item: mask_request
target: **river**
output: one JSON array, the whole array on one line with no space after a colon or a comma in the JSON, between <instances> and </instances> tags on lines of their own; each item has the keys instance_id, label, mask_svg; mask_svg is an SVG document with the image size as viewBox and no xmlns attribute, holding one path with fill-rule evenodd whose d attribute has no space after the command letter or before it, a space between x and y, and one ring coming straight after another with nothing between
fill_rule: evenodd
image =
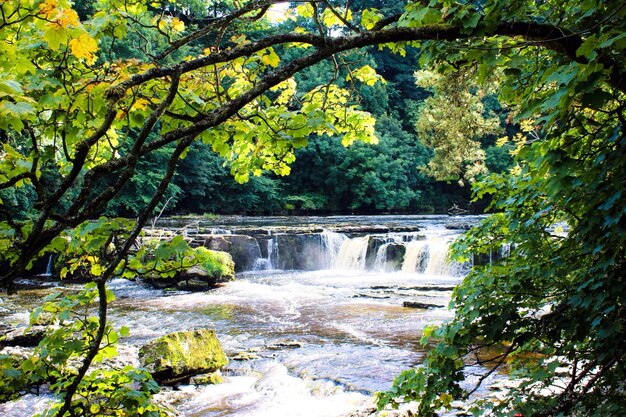
<instances>
[{"instance_id":1,"label":"river","mask_svg":"<svg viewBox=\"0 0 626 417\"><path fill-rule=\"evenodd\" d=\"M418 366L426 353L419 343L424 327L450 318L452 313L446 309L453 286L461 281L469 265L450 265L446 259L447 247L462 228L476 221L476 217L420 216L370 216L366 217L302 218L282 222L275 219L251 219L247 226L271 228L315 225L323 229L319 236L324 268L315 270L277 270L276 248L272 252L271 241L255 269L238 273L236 280L208 292L166 292L116 278L109 286L117 295L111 306L111 321L117 326L125 325L130 328L131 336L122 340L120 350L131 361L139 346L154 338L173 331L195 328L214 328L231 362L223 372L227 380L224 384L212 386L182 386L178 392L164 393L165 400L172 402L182 415L190 417L213 417L222 416L255 417L283 416L322 417L340 416L372 405L372 393L388 388L396 375L406 368ZM43 406L45 399L29 396L21 401L0 405L0 415L26 416ZM366 235L340 233L346 225L389 225L419 228L419 231L390 232ZM393 244L403 245L402 263L391 267L382 248ZM27 308L35 304L42 295L37 291L29 291L13 296L11 301ZM376 257L366 260L367 242L374 236L379 239ZM403 302L423 302L441 307L425 309L403 307ZM13 323L25 319L25 312L2 319ZM233 224L219 224L220 233L232 233Z\"/></svg>"}]
</instances>

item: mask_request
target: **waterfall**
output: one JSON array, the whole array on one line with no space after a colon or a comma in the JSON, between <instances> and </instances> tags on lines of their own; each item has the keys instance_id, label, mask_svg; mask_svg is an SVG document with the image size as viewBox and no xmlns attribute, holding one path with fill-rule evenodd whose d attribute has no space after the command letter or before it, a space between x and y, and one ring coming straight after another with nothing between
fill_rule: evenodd
<instances>
[{"instance_id":1,"label":"waterfall","mask_svg":"<svg viewBox=\"0 0 626 417\"><path fill-rule=\"evenodd\" d=\"M272 270L276 269L278 257L278 242L277 235L272 235L271 231L268 231L268 235L272 237L269 239L260 240L259 242L264 242L266 246L266 250L267 256L263 257L257 258L254 263L253 267L253 271Z\"/></svg>"},{"instance_id":2,"label":"waterfall","mask_svg":"<svg viewBox=\"0 0 626 417\"><path fill-rule=\"evenodd\" d=\"M336 259L334 266L336 269L359 270L365 270L366 255L369 241L369 236L364 236L345 240L342 244Z\"/></svg>"},{"instance_id":3,"label":"waterfall","mask_svg":"<svg viewBox=\"0 0 626 417\"><path fill-rule=\"evenodd\" d=\"M326 269L333 267L342 247L343 243L349 238L343 234L332 232L324 229L320 235L320 238L322 251L325 255L323 268Z\"/></svg>"},{"instance_id":4,"label":"waterfall","mask_svg":"<svg viewBox=\"0 0 626 417\"><path fill-rule=\"evenodd\" d=\"M406 251L403 265L402 266L402 272L424 272L426 269L429 256L429 249L427 241L417 240L408 242L406 246Z\"/></svg>"},{"instance_id":5,"label":"waterfall","mask_svg":"<svg viewBox=\"0 0 626 417\"><path fill-rule=\"evenodd\" d=\"M268 246L267 249L268 255L267 259L268 259L269 269L275 269L278 262L278 239L276 235L273 235L271 239L267 242ZM267 233L271 235L270 231Z\"/></svg>"},{"instance_id":6,"label":"waterfall","mask_svg":"<svg viewBox=\"0 0 626 417\"><path fill-rule=\"evenodd\" d=\"M210 231L211 234L224 235L229 235L233 234L231 230L229 230L221 228L211 228Z\"/></svg>"},{"instance_id":7,"label":"waterfall","mask_svg":"<svg viewBox=\"0 0 626 417\"><path fill-rule=\"evenodd\" d=\"M447 259L448 255L448 243L443 241L430 241L428 245L429 258L426 269L423 273L431 275L451 275L451 266Z\"/></svg>"},{"instance_id":8,"label":"waterfall","mask_svg":"<svg viewBox=\"0 0 626 417\"><path fill-rule=\"evenodd\" d=\"M49 257L48 262L46 267L45 276L51 276L53 275L54 261L54 255L50 254Z\"/></svg>"},{"instance_id":9,"label":"waterfall","mask_svg":"<svg viewBox=\"0 0 626 417\"><path fill-rule=\"evenodd\" d=\"M385 265L387 261L387 248L389 247L390 243L385 243L379 247L376 253L376 254L373 267L375 271L384 271Z\"/></svg>"},{"instance_id":10,"label":"waterfall","mask_svg":"<svg viewBox=\"0 0 626 417\"><path fill-rule=\"evenodd\" d=\"M402 268L402 272L414 272L423 273L429 275L456 275L462 272L463 266L459 264L448 262L448 253L449 243L442 240L429 240L427 241L412 241L407 244L405 258Z\"/></svg>"}]
</instances>

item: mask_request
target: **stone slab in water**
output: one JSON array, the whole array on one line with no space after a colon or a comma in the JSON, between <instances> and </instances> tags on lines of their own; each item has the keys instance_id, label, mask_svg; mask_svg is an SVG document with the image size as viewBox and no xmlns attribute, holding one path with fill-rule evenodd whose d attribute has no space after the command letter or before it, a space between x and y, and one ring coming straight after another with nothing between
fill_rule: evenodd
<instances>
[{"instance_id":1,"label":"stone slab in water","mask_svg":"<svg viewBox=\"0 0 626 417\"><path fill-rule=\"evenodd\" d=\"M410 301L406 301L402 303L404 307L415 308L422 309L437 308L441 308L445 306L426 303L416 302Z\"/></svg>"}]
</instances>

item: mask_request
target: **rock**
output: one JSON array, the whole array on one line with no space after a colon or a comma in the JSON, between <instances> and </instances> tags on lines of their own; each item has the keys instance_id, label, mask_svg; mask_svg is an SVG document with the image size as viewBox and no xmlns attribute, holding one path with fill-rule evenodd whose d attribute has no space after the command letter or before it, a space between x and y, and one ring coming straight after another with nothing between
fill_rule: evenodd
<instances>
[{"instance_id":1,"label":"rock","mask_svg":"<svg viewBox=\"0 0 626 417\"><path fill-rule=\"evenodd\" d=\"M139 356L140 362L143 367L147 368L157 382L165 384L171 384L185 380L192 376L205 373L214 372L227 365L228 361L217 338L214 330L204 329L196 329L198 330L175 332L159 338L147 344L140 349Z\"/></svg>"},{"instance_id":2,"label":"rock","mask_svg":"<svg viewBox=\"0 0 626 417\"><path fill-rule=\"evenodd\" d=\"M181 272L180 279L185 280L193 280L207 282L211 281L213 278L205 268L199 265L195 265L185 271Z\"/></svg>"},{"instance_id":3,"label":"rock","mask_svg":"<svg viewBox=\"0 0 626 417\"><path fill-rule=\"evenodd\" d=\"M308 233L306 234L282 234L276 235L277 243L277 268L285 270L316 270L328 268L328 256L323 244L321 233Z\"/></svg>"},{"instance_id":4,"label":"rock","mask_svg":"<svg viewBox=\"0 0 626 417\"><path fill-rule=\"evenodd\" d=\"M219 371L217 372L209 373L205 374L197 375L190 378L190 383L196 385L215 385L220 384L225 382L225 378L221 374Z\"/></svg>"},{"instance_id":5,"label":"rock","mask_svg":"<svg viewBox=\"0 0 626 417\"><path fill-rule=\"evenodd\" d=\"M384 272L390 272L397 271L401 269L403 264L406 251L406 247L402 244L398 243L390 243L382 248L385 252L385 262L381 266Z\"/></svg>"},{"instance_id":6,"label":"rock","mask_svg":"<svg viewBox=\"0 0 626 417\"><path fill-rule=\"evenodd\" d=\"M0 349L4 347L13 347L17 346L26 347L36 347L45 335L46 326L32 326L27 332L22 329L5 329L0 336Z\"/></svg>"},{"instance_id":7,"label":"rock","mask_svg":"<svg viewBox=\"0 0 626 417\"><path fill-rule=\"evenodd\" d=\"M224 235L209 235L205 238L203 246L211 250L226 252L229 252L230 246L230 242L226 240Z\"/></svg>"},{"instance_id":8,"label":"rock","mask_svg":"<svg viewBox=\"0 0 626 417\"><path fill-rule=\"evenodd\" d=\"M183 280L176 283L176 289L184 291L205 291L209 289L215 285L208 283L209 282L193 279L186 279L188 280Z\"/></svg>"},{"instance_id":9,"label":"rock","mask_svg":"<svg viewBox=\"0 0 626 417\"><path fill-rule=\"evenodd\" d=\"M241 352L236 355L230 358L231 360L238 361L246 361L256 359L260 358L259 357L256 353L248 352Z\"/></svg>"},{"instance_id":10,"label":"rock","mask_svg":"<svg viewBox=\"0 0 626 417\"><path fill-rule=\"evenodd\" d=\"M202 248L205 252L210 252L208 255L211 260L204 264L195 265L185 270L170 278L164 278L160 277L156 274L144 278L148 283L157 288L162 289L175 288L179 290L198 291L205 291L215 286L220 283L234 279L235 274L234 270L235 266L231 257L228 253L209 250Z\"/></svg>"},{"instance_id":11,"label":"rock","mask_svg":"<svg viewBox=\"0 0 626 417\"><path fill-rule=\"evenodd\" d=\"M471 229L472 227L471 223L467 223L447 222L444 227L449 230L459 230L466 231Z\"/></svg>"},{"instance_id":12,"label":"rock","mask_svg":"<svg viewBox=\"0 0 626 417\"><path fill-rule=\"evenodd\" d=\"M278 350L287 348L288 349L292 349L301 348L303 345L303 343L297 341L291 340L284 340L286 341L281 341L271 345L267 346L268 351L269 350Z\"/></svg>"},{"instance_id":13,"label":"rock","mask_svg":"<svg viewBox=\"0 0 626 417\"><path fill-rule=\"evenodd\" d=\"M367 269L372 269L374 266L377 254L379 250L384 244L388 243L388 239L378 236L370 236L367 243L366 258L365 265Z\"/></svg>"},{"instance_id":14,"label":"rock","mask_svg":"<svg viewBox=\"0 0 626 417\"><path fill-rule=\"evenodd\" d=\"M416 302L410 301L406 301L402 303L404 307L415 308L423 309L436 308L441 308L445 306L426 303Z\"/></svg>"},{"instance_id":15,"label":"rock","mask_svg":"<svg viewBox=\"0 0 626 417\"><path fill-rule=\"evenodd\" d=\"M250 236L242 235L209 235L204 242L204 247L214 250L226 252L230 254L235 265L235 271L239 272L241 271L252 270L257 259L261 257L261 251L258 243L256 239Z\"/></svg>"}]
</instances>

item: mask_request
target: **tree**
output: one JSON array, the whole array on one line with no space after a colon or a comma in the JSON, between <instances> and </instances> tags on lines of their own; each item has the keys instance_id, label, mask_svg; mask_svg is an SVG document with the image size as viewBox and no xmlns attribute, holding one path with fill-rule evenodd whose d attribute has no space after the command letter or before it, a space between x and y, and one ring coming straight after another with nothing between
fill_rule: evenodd
<instances>
[{"instance_id":1,"label":"tree","mask_svg":"<svg viewBox=\"0 0 626 417\"><path fill-rule=\"evenodd\" d=\"M480 42L454 43L451 50L434 43L423 45L422 66L429 59L439 62L441 71L468 69L478 72L478 79L503 70L499 99L514 110L519 131L498 141L514 153L516 165L509 174L491 176L475 186L476 196L493 195L492 209L497 212L456 242L453 255L459 262L511 245L511 255L489 265L476 265L454 293L451 305L455 310L454 320L425 332L423 343L434 343L422 368L406 371L397 378L390 392L379 395L379 407L417 399L418 415L431 416L441 407L448 407L452 398L468 398L476 387L462 388L460 384L467 374L475 374L479 383L505 365L520 384L498 402L488 399L470 401L474 414L506 416L592 416L623 415L626 411L624 345L626 318L624 314L625 230L626 200L621 197L626 173L623 156L626 143L623 69L625 57L624 5L610 2L493 2L466 14L461 8L448 13L465 15L462 20L489 35L496 22L506 20L512 26L535 21L538 27L558 27L561 34L548 44L532 36L525 39L486 35ZM414 8L415 14L437 17L443 8Z\"/></svg>"},{"instance_id":2,"label":"tree","mask_svg":"<svg viewBox=\"0 0 626 417\"><path fill-rule=\"evenodd\" d=\"M430 175L441 180L458 180L462 185L465 181L474 182L479 177L487 173L485 162L486 156L479 139L489 135L494 135L500 131L500 120L493 114L486 111L481 98L487 93L472 82L472 71L453 71L445 76L429 70L422 70L415 73L417 85L431 90L434 94L421 104L416 125L417 134L426 145L434 150L434 156L423 169Z\"/></svg>"},{"instance_id":3,"label":"tree","mask_svg":"<svg viewBox=\"0 0 626 417\"><path fill-rule=\"evenodd\" d=\"M305 145L312 134L340 135L345 146L355 141L376 142L373 117L358 108L350 91L330 81L297 97L294 74L343 52L381 44L402 55L406 46L420 47L421 65L440 64L441 72L453 67L475 67L479 81L499 67L505 75L500 99L518 108L518 120L534 120L515 141L519 167L511 177L493 177L478 193L496 192L495 208L511 210L491 219L458 245L460 252L483 251L505 240L516 245L513 255L501 264L475 269L455 294L456 319L436 333L442 340L421 371L404 374L396 383L396 395L420 398L420 414L427 415L460 393L461 359L473 351L476 340L485 345L508 341L506 357L521 350L537 350L551 364L546 373L531 374L531 382L550 383L556 362L573 368L567 389L553 396L511 393L509 404L522 404L525 413L584 413L591 404L598 404L597 413L623 409L623 351L624 199L620 198L624 182L624 58L624 5L617 1L551 2L496 0L473 3L442 1L408 2L402 14L388 15L372 8L353 14L344 3L325 0L300 4L293 11L309 22L298 30L284 31L263 19L273 1L221 2L210 20L191 20L164 4L133 1L103 0L94 5L92 17L82 21L66 0L23 0L1 3L0 84L0 125L3 150L0 166L0 189L29 188L35 193L36 215L17 221L4 206L0 239L3 260L12 265L0 280L7 287L42 253L61 253L70 268L83 270L94 283L75 303L98 302L99 318L85 322L84 336L74 353L81 363L76 373L64 374L57 387L62 399L54 413L68 416L75 400L98 375L87 371L103 345L115 338L106 323L107 302L106 280L115 275L132 276L142 269L142 258L129 250L165 193L179 163L194 142L201 141L230 161L233 175L242 182L266 170L287 175L296 149ZM154 192L135 222L102 218L92 221L133 177L141 160L168 149L166 168ZM162 245L150 267L178 258L190 262L199 255L177 239ZM371 66L350 69L349 83L375 83L379 78ZM133 37L138 57L118 58L116 44ZM548 226L561 219L570 225L568 236L551 235ZM247 36L241 26L254 21L268 30ZM145 378L131 372L116 375L120 382ZM280 46L304 49L290 60ZM540 317L532 313L542 307L549 312ZM383 394L380 405L396 400ZM510 276L504 283L494 277Z\"/></svg>"}]
</instances>

